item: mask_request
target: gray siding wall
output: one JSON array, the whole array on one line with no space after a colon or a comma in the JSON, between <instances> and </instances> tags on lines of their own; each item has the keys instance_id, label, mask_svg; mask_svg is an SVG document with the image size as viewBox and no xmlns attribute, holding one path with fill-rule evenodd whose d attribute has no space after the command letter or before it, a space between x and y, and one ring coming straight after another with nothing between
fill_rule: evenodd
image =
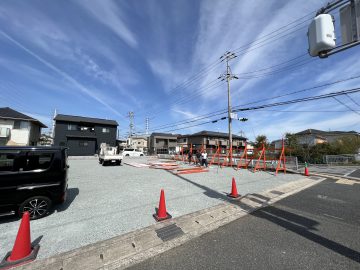
<instances>
[{"instance_id":1,"label":"gray siding wall","mask_svg":"<svg viewBox=\"0 0 360 270\"><path fill-rule=\"evenodd\" d=\"M40 126L36 124L32 123L30 123L30 127L29 144L30 146L37 145L38 140L39 141L41 130Z\"/></svg>"}]
</instances>

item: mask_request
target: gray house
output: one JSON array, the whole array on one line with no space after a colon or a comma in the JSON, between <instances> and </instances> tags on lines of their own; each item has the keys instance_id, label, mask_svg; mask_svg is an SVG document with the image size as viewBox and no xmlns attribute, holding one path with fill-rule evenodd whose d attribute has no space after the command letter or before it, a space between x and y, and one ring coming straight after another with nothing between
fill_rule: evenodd
<instances>
[{"instance_id":1,"label":"gray house","mask_svg":"<svg viewBox=\"0 0 360 270\"><path fill-rule=\"evenodd\" d=\"M178 135L174 134L164 133L152 133L149 138L148 148L149 154L170 154L175 152L176 151L177 143L177 139Z\"/></svg>"},{"instance_id":2,"label":"gray house","mask_svg":"<svg viewBox=\"0 0 360 270\"><path fill-rule=\"evenodd\" d=\"M59 114L54 118L55 123L54 146L64 146L68 147L68 154L74 156L83 156L94 155L98 150L101 144L102 143L106 143L112 146L116 146L116 138L118 122L110 120L86 117L67 115Z\"/></svg>"},{"instance_id":3,"label":"gray house","mask_svg":"<svg viewBox=\"0 0 360 270\"><path fill-rule=\"evenodd\" d=\"M220 146L224 154L229 146L228 133L217 132L213 131L208 131L204 130L193 134L186 135L182 135L178 137L178 145L183 147L185 149L189 149L191 144L193 147L193 149L197 149L199 150L202 146L206 147L207 151L211 153L216 151L217 146ZM244 147L246 142L247 138L233 134L232 137L233 148L235 149L239 147Z\"/></svg>"}]
</instances>

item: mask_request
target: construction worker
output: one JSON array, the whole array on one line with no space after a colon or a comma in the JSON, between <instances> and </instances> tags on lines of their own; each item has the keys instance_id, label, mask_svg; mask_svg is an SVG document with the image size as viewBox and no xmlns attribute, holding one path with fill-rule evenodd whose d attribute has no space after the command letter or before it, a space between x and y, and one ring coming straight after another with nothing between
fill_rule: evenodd
<instances>
[{"instance_id":1,"label":"construction worker","mask_svg":"<svg viewBox=\"0 0 360 270\"><path fill-rule=\"evenodd\" d=\"M204 165L207 167L208 167L207 158L207 154L204 150L201 155L201 166L205 166Z\"/></svg>"},{"instance_id":2,"label":"construction worker","mask_svg":"<svg viewBox=\"0 0 360 270\"><path fill-rule=\"evenodd\" d=\"M189 149L188 156L188 161L190 165L191 163L192 157L192 153Z\"/></svg>"},{"instance_id":3,"label":"construction worker","mask_svg":"<svg viewBox=\"0 0 360 270\"><path fill-rule=\"evenodd\" d=\"M200 152L200 151L197 150L196 153L196 166L198 163L201 167L202 163L202 156Z\"/></svg>"}]
</instances>

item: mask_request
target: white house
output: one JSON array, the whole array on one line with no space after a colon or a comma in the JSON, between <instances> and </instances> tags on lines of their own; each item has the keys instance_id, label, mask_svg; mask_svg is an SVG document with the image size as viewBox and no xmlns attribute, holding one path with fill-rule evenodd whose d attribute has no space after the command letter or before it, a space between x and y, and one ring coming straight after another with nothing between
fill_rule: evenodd
<instances>
[{"instance_id":1,"label":"white house","mask_svg":"<svg viewBox=\"0 0 360 270\"><path fill-rule=\"evenodd\" d=\"M0 145L25 146L34 146L38 143L40 136L41 132L41 128L48 128L38 120L14 110L8 107L3 107L5 108L0 108Z\"/></svg>"}]
</instances>

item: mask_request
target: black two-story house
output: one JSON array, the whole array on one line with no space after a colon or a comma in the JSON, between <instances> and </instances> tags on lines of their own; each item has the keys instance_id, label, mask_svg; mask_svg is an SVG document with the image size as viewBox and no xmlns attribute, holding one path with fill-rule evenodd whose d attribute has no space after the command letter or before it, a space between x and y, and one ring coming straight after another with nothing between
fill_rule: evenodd
<instances>
[{"instance_id":1,"label":"black two-story house","mask_svg":"<svg viewBox=\"0 0 360 270\"><path fill-rule=\"evenodd\" d=\"M101 144L102 143L106 143L112 146L116 146L116 136L118 123L114 120L110 120L69 115L57 114L55 118L54 117L55 123L54 146L64 146L68 147L68 154L74 156L81 156L94 155L98 150Z\"/></svg>"}]
</instances>

